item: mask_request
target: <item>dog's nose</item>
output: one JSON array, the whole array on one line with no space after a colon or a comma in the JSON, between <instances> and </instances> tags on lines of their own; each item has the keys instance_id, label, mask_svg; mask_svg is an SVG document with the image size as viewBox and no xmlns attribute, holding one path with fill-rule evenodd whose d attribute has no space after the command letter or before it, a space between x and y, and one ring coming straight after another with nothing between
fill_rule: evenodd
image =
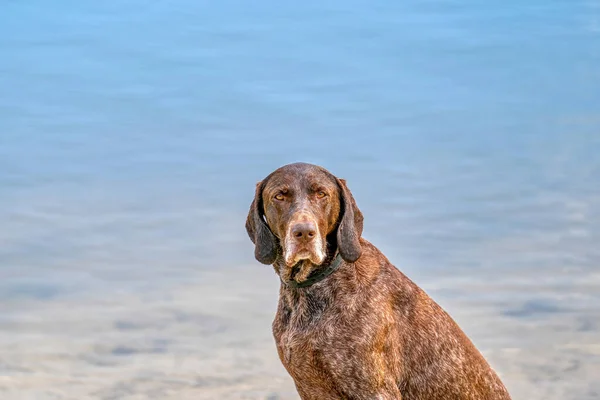
<instances>
[{"instance_id":1,"label":"dog's nose","mask_svg":"<svg viewBox=\"0 0 600 400\"><path fill-rule=\"evenodd\" d=\"M291 233L295 239L307 243L313 240L316 235L316 229L315 225L311 222L304 222L302 223L298 223L293 226Z\"/></svg>"}]
</instances>

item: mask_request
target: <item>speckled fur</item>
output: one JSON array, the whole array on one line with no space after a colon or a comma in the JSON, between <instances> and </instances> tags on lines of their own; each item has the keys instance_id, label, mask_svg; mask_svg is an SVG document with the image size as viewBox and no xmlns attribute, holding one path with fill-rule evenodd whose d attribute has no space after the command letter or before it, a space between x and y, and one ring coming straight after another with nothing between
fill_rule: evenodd
<instances>
[{"instance_id":1,"label":"speckled fur","mask_svg":"<svg viewBox=\"0 0 600 400\"><path fill-rule=\"evenodd\" d=\"M448 314L422 290L391 264L377 248L360 237L360 257L353 262L344 261L342 265L334 274L308 288L296 289L281 284L278 308L273 324L273 331L279 357L296 384L298 392L303 400L346 399L351 400L395 399L412 400L508 400L510 396L497 376L480 353ZM279 249L273 263L276 273L286 270L280 247L274 246ZM330 179L327 174L314 173L315 166L300 164L315 179ZM256 227L247 225L249 235L255 234ZM344 208L343 204L333 210L339 214ZM278 170L281 175L289 166ZM342 202L349 200L341 196ZM362 225L357 233L359 238Z\"/></svg>"}]
</instances>

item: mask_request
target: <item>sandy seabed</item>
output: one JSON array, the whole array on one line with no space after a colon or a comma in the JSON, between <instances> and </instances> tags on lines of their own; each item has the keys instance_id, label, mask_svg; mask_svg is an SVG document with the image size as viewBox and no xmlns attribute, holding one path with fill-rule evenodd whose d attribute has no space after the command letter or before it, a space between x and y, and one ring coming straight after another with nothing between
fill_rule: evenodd
<instances>
[{"instance_id":1,"label":"sandy seabed","mask_svg":"<svg viewBox=\"0 0 600 400\"><path fill-rule=\"evenodd\" d=\"M203 272L198 280L141 293L126 291L100 295L5 301L0 303L0 398L4 400L97 399L195 399L298 399L292 382L278 360L270 330L277 300L278 282L271 269L254 265L227 270ZM497 281L492 284L441 278L428 285L419 282L459 323L498 372L515 399L572 400L600 399L600 311L594 305L565 309L535 303L525 295L512 295L541 291L533 287L511 287ZM577 283L581 297L598 293L600 276ZM485 301L486 296L446 296L441 289L450 287L462 293L492 293L496 290L503 295L490 297L503 300Z\"/></svg>"}]
</instances>

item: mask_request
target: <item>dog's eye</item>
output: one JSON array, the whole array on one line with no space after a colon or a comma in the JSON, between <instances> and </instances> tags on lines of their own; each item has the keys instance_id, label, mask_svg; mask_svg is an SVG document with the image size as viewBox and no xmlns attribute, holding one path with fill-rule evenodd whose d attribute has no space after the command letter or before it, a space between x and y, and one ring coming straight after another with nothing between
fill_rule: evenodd
<instances>
[{"instance_id":1,"label":"dog's eye","mask_svg":"<svg viewBox=\"0 0 600 400\"><path fill-rule=\"evenodd\" d=\"M275 195L274 198L275 199L279 201L283 201L284 199L284 195L283 193L279 193Z\"/></svg>"},{"instance_id":2,"label":"dog's eye","mask_svg":"<svg viewBox=\"0 0 600 400\"><path fill-rule=\"evenodd\" d=\"M317 193L317 197L321 199L325 197L326 197L327 194L323 191L318 191Z\"/></svg>"}]
</instances>

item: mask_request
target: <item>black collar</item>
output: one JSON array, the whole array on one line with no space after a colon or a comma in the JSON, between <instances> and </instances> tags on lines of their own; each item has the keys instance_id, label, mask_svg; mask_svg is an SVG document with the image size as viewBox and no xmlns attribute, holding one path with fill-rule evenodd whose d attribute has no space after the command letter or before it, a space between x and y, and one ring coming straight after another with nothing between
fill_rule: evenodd
<instances>
[{"instance_id":1,"label":"black collar","mask_svg":"<svg viewBox=\"0 0 600 400\"><path fill-rule=\"evenodd\" d=\"M326 278L337 270L341 265L343 260L339 252L334 258L331 263L327 266L311 273L307 279L301 282L297 282L294 280L281 281L287 286L293 288L305 288L311 286L316 283L321 281Z\"/></svg>"}]
</instances>

